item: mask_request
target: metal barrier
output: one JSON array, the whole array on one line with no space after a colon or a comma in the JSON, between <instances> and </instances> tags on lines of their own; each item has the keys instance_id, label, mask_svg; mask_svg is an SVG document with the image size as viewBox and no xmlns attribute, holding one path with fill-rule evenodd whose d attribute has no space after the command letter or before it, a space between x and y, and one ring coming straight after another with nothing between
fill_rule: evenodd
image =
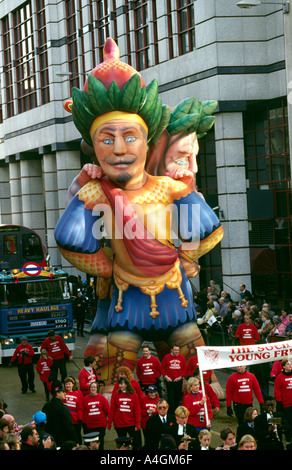
<instances>
[{"instance_id":1,"label":"metal barrier","mask_svg":"<svg viewBox=\"0 0 292 470\"><path fill-rule=\"evenodd\" d=\"M232 344L231 339L229 334L226 330L220 323L216 322L211 326L207 325L209 326L202 327L200 324L199 328L205 343L208 346L227 346Z\"/></svg>"}]
</instances>

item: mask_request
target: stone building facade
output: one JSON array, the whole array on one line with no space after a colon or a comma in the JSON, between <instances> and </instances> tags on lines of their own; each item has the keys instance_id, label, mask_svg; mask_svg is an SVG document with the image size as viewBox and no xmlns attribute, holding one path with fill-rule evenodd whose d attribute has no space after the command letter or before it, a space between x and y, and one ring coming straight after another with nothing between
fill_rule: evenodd
<instances>
[{"instance_id":1,"label":"stone building facade","mask_svg":"<svg viewBox=\"0 0 292 470\"><path fill-rule=\"evenodd\" d=\"M146 83L157 77L163 102L173 106L186 97L196 96L201 100L214 99L218 101L214 129L200 141L198 186L221 219L225 234L220 246L200 261L202 271L195 283L200 290L213 278L237 300L240 282L259 295L272 301L287 303L291 294L292 218L291 173L289 138L291 113L289 99L290 67L287 49L291 43L290 13L283 10L281 5L262 5L248 10L238 9L235 0L25 0L0 0L1 47L0 52L1 106L0 123L0 224L14 223L27 226L37 231L47 243L53 265L61 265L70 272L74 271L59 254L54 239L54 227L64 208L66 192L71 182L87 159L80 149L80 137L63 105L64 100L70 97L72 86L82 87L87 73L102 60L102 47L107 36L113 37L118 43L121 59L140 71Z\"/></svg>"}]
</instances>

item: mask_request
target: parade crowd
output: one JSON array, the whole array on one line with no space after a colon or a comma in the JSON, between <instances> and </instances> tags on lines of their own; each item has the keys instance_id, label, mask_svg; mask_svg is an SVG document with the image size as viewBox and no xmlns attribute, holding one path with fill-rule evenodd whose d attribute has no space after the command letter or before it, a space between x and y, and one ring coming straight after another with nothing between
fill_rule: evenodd
<instances>
[{"instance_id":1,"label":"parade crowd","mask_svg":"<svg viewBox=\"0 0 292 470\"><path fill-rule=\"evenodd\" d=\"M161 362L152 351L151 344L144 344L134 372L127 367L121 366L110 399L102 393L103 382L99 376L94 356L84 357L84 367L80 370L77 378L67 375L66 360L72 358L71 353L60 335L51 329L41 347L41 353L36 365L36 371L44 387L45 403L42 409L35 412L29 425L21 426L9 412L9 407L4 400L0 400L0 450L106 450L105 441L106 430L114 429L116 433L115 446L120 450L255 450L289 450L292 446L292 361L288 357L282 361L237 367L231 371L226 383L225 397L227 416L236 418L235 428L227 426L220 431L222 446L212 447L212 418L220 410L221 402L214 386L216 379L213 371L206 371L202 374L204 385L202 383L196 354L187 362L176 343L171 346L171 352L165 355ZM194 302L197 313L197 322L206 343L218 345L218 337L224 334L224 344L247 345L290 338L292 331L292 313L282 307L276 310L266 303L258 305L244 284L240 285L240 301L236 302L212 280L205 292L195 294ZM26 337L22 337L8 366L17 365L21 386L21 393L35 392L34 351ZM75 315L84 316L85 304L82 288L77 290ZM84 321L78 322L78 334L83 335ZM273 394L268 392L273 387ZM257 406L253 405L256 398Z\"/></svg>"}]
</instances>

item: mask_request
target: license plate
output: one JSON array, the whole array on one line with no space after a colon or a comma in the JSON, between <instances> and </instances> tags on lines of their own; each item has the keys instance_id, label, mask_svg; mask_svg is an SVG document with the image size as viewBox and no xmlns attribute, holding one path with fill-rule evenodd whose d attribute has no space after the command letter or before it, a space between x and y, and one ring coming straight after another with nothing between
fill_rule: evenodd
<instances>
[{"instance_id":1,"label":"license plate","mask_svg":"<svg viewBox=\"0 0 292 470\"><path fill-rule=\"evenodd\" d=\"M32 322L31 321L30 326L43 326L47 325L47 321L37 321L36 322Z\"/></svg>"}]
</instances>

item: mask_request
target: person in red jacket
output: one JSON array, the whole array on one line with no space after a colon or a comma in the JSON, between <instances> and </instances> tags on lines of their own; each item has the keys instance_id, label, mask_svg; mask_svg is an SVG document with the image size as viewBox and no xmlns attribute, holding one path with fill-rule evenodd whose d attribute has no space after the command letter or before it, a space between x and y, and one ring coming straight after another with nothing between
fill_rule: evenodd
<instances>
[{"instance_id":1,"label":"person in red jacket","mask_svg":"<svg viewBox=\"0 0 292 470\"><path fill-rule=\"evenodd\" d=\"M211 404L214 409L215 413L218 413L220 409L220 401L218 396L212 387L209 383L204 381L204 383L205 395L208 396L209 400ZM202 387L200 373L199 369L197 369L194 374L194 376L189 378L187 384L192 383L193 378L197 378L199 380L200 384L200 391L202 391ZM186 387L183 397L188 393L188 389Z\"/></svg>"},{"instance_id":2,"label":"person in red jacket","mask_svg":"<svg viewBox=\"0 0 292 470\"><path fill-rule=\"evenodd\" d=\"M34 352L33 348L28 342L27 337L23 336L21 338L21 343L17 346L11 359L9 365L10 368L17 359L18 373L20 378L21 384L21 393L24 394L26 393L28 389L35 394L34 375L33 360Z\"/></svg>"},{"instance_id":3,"label":"person in red jacket","mask_svg":"<svg viewBox=\"0 0 292 470\"><path fill-rule=\"evenodd\" d=\"M46 350L42 348L41 352L40 357L36 365L36 369L39 375L39 377L44 386L45 394L47 402L49 399L49 389L48 387L49 377L51 373L51 368L53 364L53 360L48 355Z\"/></svg>"},{"instance_id":4,"label":"person in red jacket","mask_svg":"<svg viewBox=\"0 0 292 470\"><path fill-rule=\"evenodd\" d=\"M161 394L161 386L160 382L161 370L161 365L159 359L151 354L151 347L147 344L143 346L142 351L143 356L137 361L136 368L136 372L140 385L141 389L145 392L149 385L155 385L158 390L160 396Z\"/></svg>"},{"instance_id":5,"label":"person in red jacket","mask_svg":"<svg viewBox=\"0 0 292 470\"><path fill-rule=\"evenodd\" d=\"M84 397L85 396L89 394L89 388L91 383L94 382L98 382L101 380L100 379L95 368L96 362L94 356L89 355L91 356L86 356L84 359L84 366L80 371L78 375L79 387Z\"/></svg>"},{"instance_id":6,"label":"person in red jacket","mask_svg":"<svg viewBox=\"0 0 292 470\"><path fill-rule=\"evenodd\" d=\"M112 394L109 414L108 419L108 429L110 430L113 422L118 437L126 436L128 435L133 438L133 449L138 450L141 445L141 438L140 434L141 422L141 412L140 401L137 394L126 377L122 377L118 380L119 386L119 390L115 393Z\"/></svg>"},{"instance_id":7,"label":"person in red jacket","mask_svg":"<svg viewBox=\"0 0 292 470\"><path fill-rule=\"evenodd\" d=\"M279 374L277 376L274 383L274 396L277 403L277 411L282 412L285 416L289 426L292 431L292 363L291 359L286 358L281 362L282 368L282 372Z\"/></svg>"},{"instance_id":8,"label":"person in red jacket","mask_svg":"<svg viewBox=\"0 0 292 470\"><path fill-rule=\"evenodd\" d=\"M61 380L63 383L67 375L66 362L65 357L65 353L71 361L73 358L69 349L61 336L56 334L54 330L50 330L48 333L48 338L44 340L41 346L41 349L46 349L49 355L53 360L52 370L51 377L51 381L57 380L58 371L60 368Z\"/></svg>"},{"instance_id":9,"label":"person in red jacket","mask_svg":"<svg viewBox=\"0 0 292 470\"><path fill-rule=\"evenodd\" d=\"M81 391L77 388L75 380L73 377L67 377L64 381L65 394L65 398L63 402L68 408L70 412L72 419L73 426L74 426L79 445L82 443L81 432L82 415L83 411L83 405L82 403L83 399L83 395Z\"/></svg>"},{"instance_id":10,"label":"person in red jacket","mask_svg":"<svg viewBox=\"0 0 292 470\"><path fill-rule=\"evenodd\" d=\"M84 432L86 433L99 432L99 439L100 443L99 450L104 450L104 440L106 429L108 422L108 417L110 410L110 406L108 401L105 396L99 393L99 384L96 382L92 382L89 387L89 393L83 399L83 423L85 428Z\"/></svg>"},{"instance_id":11,"label":"person in red jacket","mask_svg":"<svg viewBox=\"0 0 292 470\"><path fill-rule=\"evenodd\" d=\"M204 396L200 388L201 387L199 379L195 377L189 379L187 386L187 392L183 398L183 406L187 408L189 412L188 423L194 425L198 433L199 432L204 429L211 429L211 421L213 417L212 408L210 401L207 395ZM205 405L206 402L207 412L208 416L206 416Z\"/></svg>"},{"instance_id":12,"label":"person in red jacket","mask_svg":"<svg viewBox=\"0 0 292 470\"><path fill-rule=\"evenodd\" d=\"M143 431L145 438L145 430L147 421L149 417L156 414L157 412L157 403L159 399L159 396L156 385L149 385L149 387L145 390L146 394L143 398L141 402L141 427Z\"/></svg>"},{"instance_id":13,"label":"person in red jacket","mask_svg":"<svg viewBox=\"0 0 292 470\"><path fill-rule=\"evenodd\" d=\"M119 379L122 378L126 378L130 383L132 387L137 394L138 397L140 401L143 399L143 393L139 384L137 380L134 378L130 368L129 368L125 366L121 366L118 370L117 375L117 380L114 386L112 393L118 392L120 388L119 385Z\"/></svg>"},{"instance_id":14,"label":"person in red jacket","mask_svg":"<svg viewBox=\"0 0 292 470\"><path fill-rule=\"evenodd\" d=\"M255 325L251 323L251 318L249 314L245 314L247 315L244 315L244 323L239 324L235 334L235 337L239 339L240 346L241 345L251 345L256 343L256 341L260 340L260 336L257 329Z\"/></svg>"},{"instance_id":15,"label":"person in red jacket","mask_svg":"<svg viewBox=\"0 0 292 470\"><path fill-rule=\"evenodd\" d=\"M231 406L233 401L233 408L239 424L243 423L245 410L249 407L253 407L253 395L255 395L262 409L262 407L264 402L259 383L254 375L246 370L246 366L236 366L236 371L229 376L226 383L226 403L228 416L232 416L233 412Z\"/></svg>"},{"instance_id":16,"label":"person in red jacket","mask_svg":"<svg viewBox=\"0 0 292 470\"><path fill-rule=\"evenodd\" d=\"M189 379L187 378L193 377L198 370L199 369L197 353L194 356L190 357L190 358L187 364L186 378ZM212 375L213 371L211 370L206 370L208 371L203 371L203 375L204 383L211 383L212 379Z\"/></svg>"},{"instance_id":17,"label":"person in red jacket","mask_svg":"<svg viewBox=\"0 0 292 470\"><path fill-rule=\"evenodd\" d=\"M166 385L170 412L174 413L175 409L178 407L182 399L182 392L183 379L186 374L187 366L185 357L180 354L180 347L177 345L173 345L169 354L166 354L162 360L161 365L162 373L166 381Z\"/></svg>"}]
</instances>

